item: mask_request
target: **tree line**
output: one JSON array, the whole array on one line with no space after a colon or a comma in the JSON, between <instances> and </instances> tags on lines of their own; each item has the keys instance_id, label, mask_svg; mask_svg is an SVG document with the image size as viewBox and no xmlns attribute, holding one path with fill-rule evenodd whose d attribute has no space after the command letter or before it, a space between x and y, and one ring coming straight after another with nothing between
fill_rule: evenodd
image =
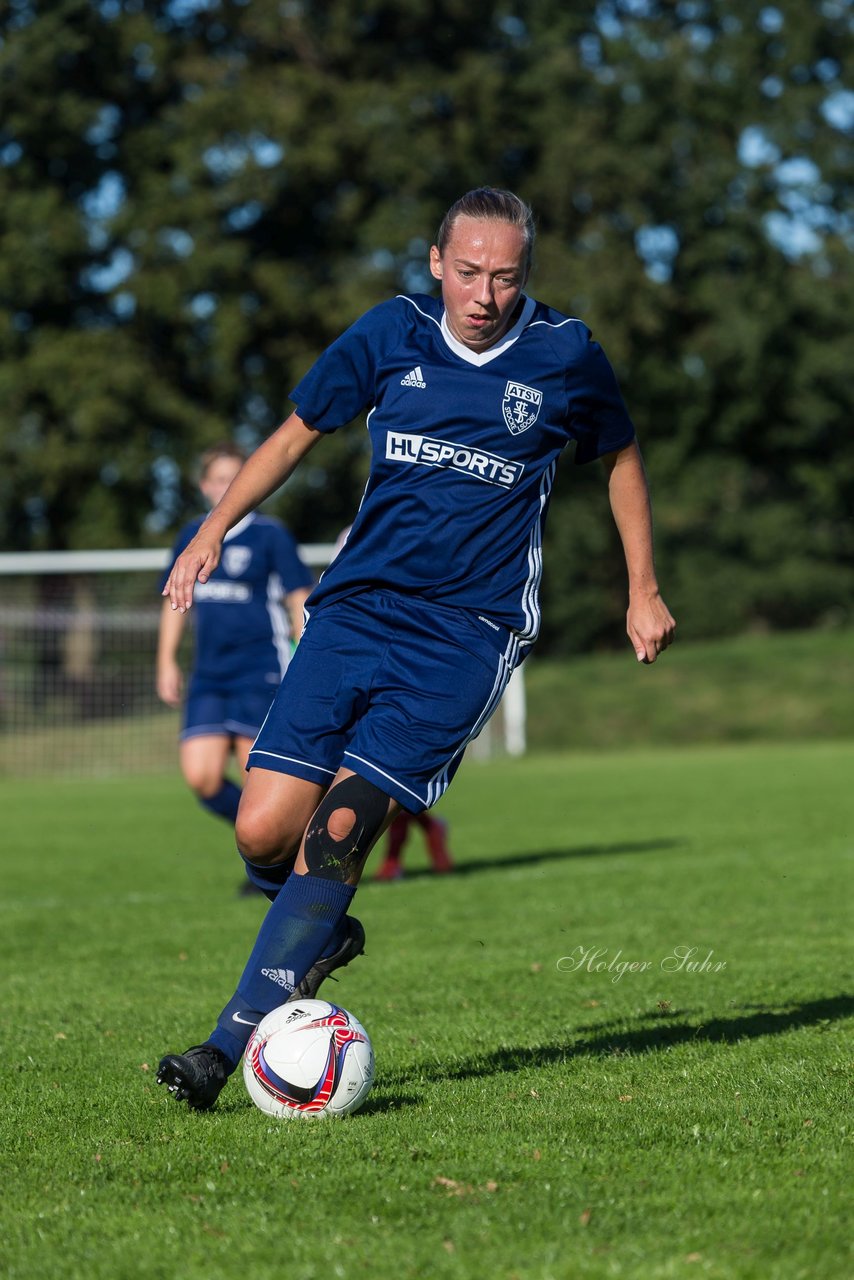
<instances>
[{"instance_id":1,"label":"tree line","mask_svg":"<svg viewBox=\"0 0 854 1280\"><path fill-rule=\"evenodd\" d=\"M513 188L533 205L539 228L531 293L588 323L613 362L645 451L655 501L660 578L685 636L850 622L854 573L854 461L850 365L853 98L840 57L854 22L851 0L579 0L519 0L295 1L263 0L7 0L0 21L0 545L6 550L163 545L196 504L192 464L205 445L229 436L253 448L288 412L288 393L321 350L370 305L400 290L432 289L426 255L443 211L462 191L485 183ZM620 643L626 584L598 470L563 464L547 528L544 649L556 653ZM366 433L356 425L324 441L269 506L305 541L333 540L353 516L366 477Z\"/></svg>"}]
</instances>

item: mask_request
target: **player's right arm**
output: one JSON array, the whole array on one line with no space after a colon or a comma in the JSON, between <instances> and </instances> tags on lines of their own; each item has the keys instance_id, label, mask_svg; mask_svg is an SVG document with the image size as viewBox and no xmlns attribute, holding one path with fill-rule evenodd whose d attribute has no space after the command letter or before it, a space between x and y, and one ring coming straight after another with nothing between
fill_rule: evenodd
<instances>
[{"instance_id":1,"label":"player's right arm","mask_svg":"<svg viewBox=\"0 0 854 1280\"><path fill-rule=\"evenodd\" d=\"M611 508L623 546L629 581L629 605L627 613L627 633L640 663L651 664L673 642L676 623L660 594L654 564L652 518L648 486L642 458L636 440L603 457L602 461L607 475Z\"/></svg>"},{"instance_id":2,"label":"player's right arm","mask_svg":"<svg viewBox=\"0 0 854 1280\"><path fill-rule=\"evenodd\" d=\"M183 675L178 662L178 652L185 624L185 616L178 612L173 611L169 600L164 600L161 612L158 638L156 676L156 685L159 698L170 707L180 706L183 686Z\"/></svg>"},{"instance_id":3,"label":"player's right arm","mask_svg":"<svg viewBox=\"0 0 854 1280\"><path fill-rule=\"evenodd\" d=\"M245 462L223 497L206 518L196 535L177 560L161 593L168 598L171 609L182 613L191 607L195 581L206 582L219 563L223 539L228 531L288 479L300 461L319 440L322 434L308 425L294 412Z\"/></svg>"}]
</instances>

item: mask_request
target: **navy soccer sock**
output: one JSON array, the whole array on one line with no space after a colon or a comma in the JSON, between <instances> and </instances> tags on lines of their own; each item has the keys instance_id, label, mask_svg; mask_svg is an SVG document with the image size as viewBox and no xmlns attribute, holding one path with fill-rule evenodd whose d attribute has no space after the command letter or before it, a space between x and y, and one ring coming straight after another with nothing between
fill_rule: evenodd
<instances>
[{"instance_id":1,"label":"navy soccer sock","mask_svg":"<svg viewBox=\"0 0 854 1280\"><path fill-rule=\"evenodd\" d=\"M235 1069L257 1022L268 1012L284 1003L315 962L341 934L341 923L357 887L307 874L290 876L272 904L262 924L255 944L234 996L224 1008L207 1042L220 1049Z\"/></svg>"},{"instance_id":2,"label":"navy soccer sock","mask_svg":"<svg viewBox=\"0 0 854 1280\"><path fill-rule=\"evenodd\" d=\"M265 866L261 866L253 863L242 855L247 877L271 902L275 901L281 889L290 877L294 867L296 856L282 863Z\"/></svg>"},{"instance_id":3,"label":"navy soccer sock","mask_svg":"<svg viewBox=\"0 0 854 1280\"><path fill-rule=\"evenodd\" d=\"M208 797L200 796L199 801L204 808L234 825L236 821L241 794L241 789L231 780L226 779L218 792Z\"/></svg>"}]
</instances>

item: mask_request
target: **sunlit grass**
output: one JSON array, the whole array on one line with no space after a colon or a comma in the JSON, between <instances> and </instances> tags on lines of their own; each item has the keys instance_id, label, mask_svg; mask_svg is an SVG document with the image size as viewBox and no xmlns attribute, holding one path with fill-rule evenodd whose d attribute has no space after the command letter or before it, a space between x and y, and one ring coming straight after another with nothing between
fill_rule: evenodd
<instances>
[{"instance_id":1,"label":"sunlit grass","mask_svg":"<svg viewBox=\"0 0 854 1280\"><path fill-rule=\"evenodd\" d=\"M844 1231L845 1080L851 1056L844 855L850 852L852 746L827 745L537 758L465 769L444 805L460 870L454 877L432 877L418 835L407 852L408 877L395 884L364 884L355 902L368 931L368 952L332 990L368 1026L378 1054L378 1080L363 1111L342 1122L274 1124L253 1108L236 1076L211 1115L190 1114L152 1084L160 1053L199 1041L232 989L263 907L236 895L238 876L228 830L197 811L176 778L1 786L7 847L2 937L4 1034L0 1264L6 1276L320 1276L567 1278L577 1276L841 1277L849 1273Z\"/></svg>"}]
</instances>

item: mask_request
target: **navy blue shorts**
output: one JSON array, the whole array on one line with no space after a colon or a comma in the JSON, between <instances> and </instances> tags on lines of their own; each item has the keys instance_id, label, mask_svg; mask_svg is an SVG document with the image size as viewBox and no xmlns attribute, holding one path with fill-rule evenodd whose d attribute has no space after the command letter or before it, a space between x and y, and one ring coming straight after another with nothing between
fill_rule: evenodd
<instances>
[{"instance_id":1,"label":"navy blue shorts","mask_svg":"<svg viewBox=\"0 0 854 1280\"><path fill-rule=\"evenodd\" d=\"M181 741L203 736L244 737L254 739L268 711L280 682L278 673L261 674L229 683L209 680L195 675L190 679L183 715L183 726L179 736Z\"/></svg>"},{"instance_id":2,"label":"navy blue shorts","mask_svg":"<svg viewBox=\"0 0 854 1280\"><path fill-rule=\"evenodd\" d=\"M248 765L288 774L328 786L341 766L368 779L412 813L430 807L444 793L461 761L467 743L479 733L498 704L519 656L519 642L511 632L468 611L436 605L388 591L366 591L323 606L312 613L279 691L249 755Z\"/></svg>"}]
</instances>

